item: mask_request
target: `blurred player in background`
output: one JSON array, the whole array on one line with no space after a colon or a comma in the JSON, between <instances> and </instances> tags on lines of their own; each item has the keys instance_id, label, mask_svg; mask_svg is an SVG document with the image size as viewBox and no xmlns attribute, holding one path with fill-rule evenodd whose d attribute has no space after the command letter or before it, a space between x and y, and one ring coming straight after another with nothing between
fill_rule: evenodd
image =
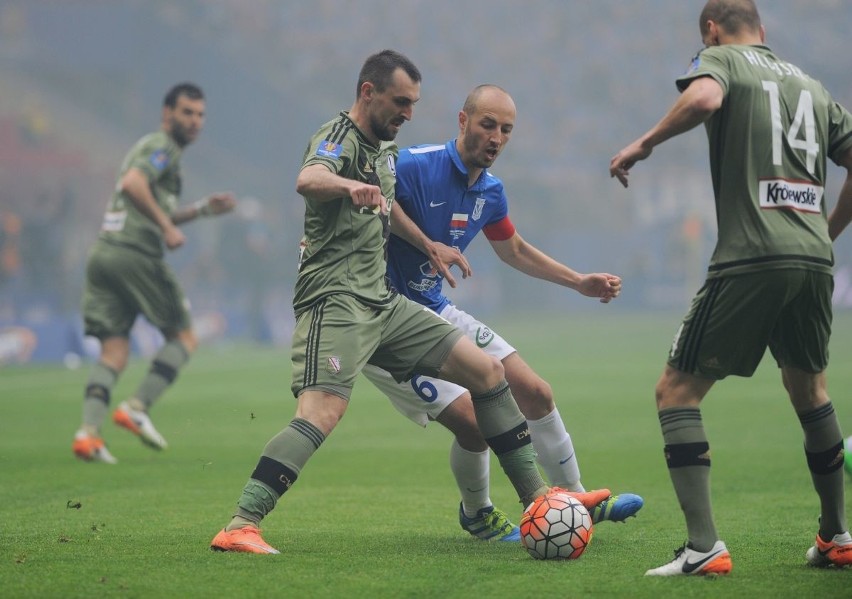
<instances>
[{"instance_id":1,"label":"blurred player in background","mask_svg":"<svg viewBox=\"0 0 852 599\"><path fill-rule=\"evenodd\" d=\"M289 425L267 443L239 499L232 521L210 542L213 550L258 553L279 553L262 539L258 525L299 478L302 469L345 414L356 377L368 362L392 372L399 382L421 373L449 379L470 389L478 425L525 506L549 490L537 469L528 427L508 387L501 362L483 352L457 328L425 308L397 294L387 283L385 255L389 214L394 203L397 147L393 141L404 123L412 118L415 103L420 99L420 72L409 59L395 51L386 50L368 57L359 73L355 102L318 130L309 143L296 186L305 203L304 229L294 301L297 320L292 343L292 390L297 399L296 413Z\"/></svg>"},{"instance_id":2,"label":"blurred player in background","mask_svg":"<svg viewBox=\"0 0 852 599\"><path fill-rule=\"evenodd\" d=\"M502 181L488 171L509 141L515 123L516 109L510 94L495 85L479 85L468 96L458 116L459 137L439 145L423 145L401 150L397 167L396 204L392 212L387 275L400 293L431 309L464 331L480 348L502 361L510 387L528 423L538 459L552 485L574 492L588 506L595 522L626 519L642 507L642 498L631 494L610 497L608 489L585 494L574 446L555 403L551 386L534 372L511 345L475 317L460 310L442 293L444 262L458 261L465 277L471 273L468 261L458 258L481 229L502 261L528 275L558 284L607 303L619 295L622 283L619 277L604 273L581 274L551 258L520 237L508 215L508 203ZM423 427L432 419L449 429L456 437L451 447L450 464L461 493L459 518L462 528L480 539L517 541L520 533L504 513L492 505L489 495L489 457L487 444L477 428L469 391L457 385L422 375L398 384L389 373L369 364L364 370L364 375L389 397L399 411ZM452 274L446 279L455 287Z\"/></svg>"},{"instance_id":3,"label":"blurred player in background","mask_svg":"<svg viewBox=\"0 0 852 599\"><path fill-rule=\"evenodd\" d=\"M108 411L113 387L128 362L130 347L129 335L137 316L141 314L164 334L165 343L154 356L150 369L132 397L121 403L113 413L114 422L135 434L148 446L160 450L168 445L149 418L149 410L174 380L197 346L197 339L191 327L188 303L176 278L164 259L163 245L170 251L181 247L186 239L179 225L203 216L219 215L232 210L236 202L231 193L216 193L183 208L178 208L181 185L180 160L183 149L195 140L203 127L205 116L205 100L201 89L190 83L181 83L170 89L164 98L160 130L141 138L131 149L122 163L115 191L106 211L99 236L91 250L87 263L83 305L85 333L98 338L101 344L100 356L90 373L86 386L81 426L75 436L72 447L74 454L83 460L113 463L117 461L104 445L100 429Z\"/></svg>"},{"instance_id":4,"label":"blurred player in background","mask_svg":"<svg viewBox=\"0 0 852 599\"><path fill-rule=\"evenodd\" d=\"M777 57L764 43L764 30L753 0L709 0L700 15L700 32L705 48L694 59L687 73L676 80L681 96L658 124L611 159L610 174L627 187L629 170L662 142L704 122L710 144L710 165L718 220L718 240L705 280L675 336L667 364L656 386L656 400L669 472L686 521L688 539L671 562L645 573L653 576L728 574L732 568L730 553L716 532L710 500L710 451L699 406L714 382L729 375L752 376L768 345L781 370L782 379L803 430L805 456L820 503L819 529L814 545L805 553L808 564L819 567L852 565L852 538L848 531L844 504L843 435L827 391L825 373L832 316L833 262L832 243L852 219L852 115L834 101L822 85L795 66ZM846 180L832 214L827 218L824 191L827 157L846 170Z\"/></svg>"}]
</instances>

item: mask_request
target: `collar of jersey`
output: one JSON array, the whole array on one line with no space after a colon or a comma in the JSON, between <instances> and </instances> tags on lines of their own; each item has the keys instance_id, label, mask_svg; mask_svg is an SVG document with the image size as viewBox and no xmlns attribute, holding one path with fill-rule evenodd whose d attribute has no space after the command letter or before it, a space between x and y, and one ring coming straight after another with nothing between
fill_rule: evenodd
<instances>
[{"instance_id":1,"label":"collar of jersey","mask_svg":"<svg viewBox=\"0 0 852 599\"><path fill-rule=\"evenodd\" d=\"M446 143L445 147L454 165L462 177L467 181L468 171L461 159L456 147L456 139L452 139ZM484 186L483 182L488 175L487 169L483 169L479 177L475 183L467 189L471 191L477 191L483 188Z\"/></svg>"}]
</instances>

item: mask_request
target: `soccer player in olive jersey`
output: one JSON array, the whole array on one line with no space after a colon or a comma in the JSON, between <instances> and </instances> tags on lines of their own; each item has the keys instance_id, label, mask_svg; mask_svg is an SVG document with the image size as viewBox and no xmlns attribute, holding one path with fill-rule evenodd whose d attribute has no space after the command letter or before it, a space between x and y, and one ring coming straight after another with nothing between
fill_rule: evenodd
<instances>
[{"instance_id":1,"label":"soccer player in olive jersey","mask_svg":"<svg viewBox=\"0 0 852 599\"><path fill-rule=\"evenodd\" d=\"M645 574L659 576L730 573L732 566L730 554L715 529L709 490L710 449L698 405L715 382L729 375L751 376L768 346L780 369L782 380L803 430L805 456L820 503L819 529L814 545L805 553L808 564L819 567L852 565L852 538L848 531L844 505L843 436L825 386L832 309L832 242L852 218L852 115L834 101L822 85L794 65L779 58L764 43L764 32L753 0L709 0L700 15L700 32L706 48L694 59L687 73L676 81L682 95L657 125L611 158L610 173L626 187L629 170L664 141L704 122L710 144L710 165L718 223L718 239L704 286L699 290L672 343L667 364L656 386L656 399L669 473L686 521L688 539L672 561ZM846 182L828 219L824 191L827 158L846 169Z\"/></svg>"},{"instance_id":2,"label":"soccer player in olive jersey","mask_svg":"<svg viewBox=\"0 0 852 599\"><path fill-rule=\"evenodd\" d=\"M388 370L400 382L420 373L451 380L471 390L478 425L511 481L523 506L549 490L537 469L528 427L509 389L500 361L486 354L456 328L431 311L395 293L386 283L384 251L388 233L387 219L394 200L396 145L392 142L405 121L410 120L420 95L420 72L409 59L395 51L385 50L367 58L359 75L354 105L321 127L308 144L296 188L305 200L305 219L294 305L297 319L292 344L292 390L297 399L296 417L268 442L239 499L233 520L211 541L212 550L260 553L279 553L260 537L259 522L273 509L282 495L295 483L303 467L344 415L357 374L368 362Z\"/></svg>"},{"instance_id":3,"label":"soccer player in olive jersey","mask_svg":"<svg viewBox=\"0 0 852 599\"><path fill-rule=\"evenodd\" d=\"M195 140L203 127L205 104L202 90L190 82L173 86L165 96L160 130L145 136L136 143L122 162L116 188L107 208L99 236L88 257L82 310L86 334L97 337L101 343L101 353L89 376L85 390L82 423L74 438L72 450L82 460L116 463L103 441L100 429L109 407L112 389L127 364L130 350L129 335L137 315L142 314L163 333L166 342L154 357L150 369L132 397L119 405L112 415L115 423L134 433L147 445L155 449L164 449L168 444L151 422L148 412L177 375L197 345L184 295L177 280L163 258L163 245L171 251L185 244L185 236L178 226L201 216L222 214L233 209L236 200L230 193L217 193L183 208L177 208L181 190L180 159L183 148Z\"/></svg>"}]
</instances>

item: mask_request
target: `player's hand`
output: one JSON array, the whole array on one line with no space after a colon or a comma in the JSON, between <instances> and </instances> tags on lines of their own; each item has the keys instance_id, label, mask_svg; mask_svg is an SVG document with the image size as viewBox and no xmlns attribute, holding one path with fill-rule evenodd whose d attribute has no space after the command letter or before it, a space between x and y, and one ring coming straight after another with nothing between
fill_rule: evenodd
<instances>
[{"instance_id":1,"label":"player's hand","mask_svg":"<svg viewBox=\"0 0 852 599\"><path fill-rule=\"evenodd\" d=\"M601 303L608 303L620 294L622 287L622 281L620 277L606 273L595 273L591 274L583 275L577 288L582 295L599 298Z\"/></svg>"},{"instance_id":2,"label":"player's hand","mask_svg":"<svg viewBox=\"0 0 852 599\"><path fill-rule=\"evenodd\" d=\"M647 158L651 155L652 149L645 147L638 139L617 153L611 160L609 169L611 177L616 177L626 189L628 186L628 178L629 170L639 161Z\"/></svg>"},{"instance_id":3,"label":"player's hand","mask_svg":"<svg viewBox=\"0 0 852 599\"><path fill-rule=\"evenodd\" d=\"M437 241L433 241L426 248L427 253L430 262L433 267L446 281L452 288L456 288L456 281L450 270L451 266L455 265L459 267L464 279L472 275L472 270L467 260L458 248L449 246Z\"/></svg>"},{"instance_id":4,"label":"player's hand","mask_svg":"<svg viewBox=\"0 0 852 599\"><path fill-rule=\"evenodd\" d=\"M186 240L184 233L176 226L171 226L166 229L163 232L164 243L169 250L173 250L183 246Z\"/></svg>"},{"instance_id":5,"label":"player's hand","mask_svg":"<svg viewBox=\"0 0 852 599\"><path fill-rule=\"evenodd\" d=\"M207 203L209 214L214 215L223 214L232 211L235 207L237 202L234 194L228 192L212 193L207 199Z\"/></svg>"},{"instance_id":6,"label":"player's hand","mask_svg":"<svg viewBox=\"0 0 852 599\"><path fill-rule=\"evenodd\" d=\"M381 189L377 186L364 183L356 182L356 185L350 189L350 197L353 205L363 208L365 207L370 209L377 214L387 215L389 211L387 199L381 194Z\"/></svg>"}]
</instances>

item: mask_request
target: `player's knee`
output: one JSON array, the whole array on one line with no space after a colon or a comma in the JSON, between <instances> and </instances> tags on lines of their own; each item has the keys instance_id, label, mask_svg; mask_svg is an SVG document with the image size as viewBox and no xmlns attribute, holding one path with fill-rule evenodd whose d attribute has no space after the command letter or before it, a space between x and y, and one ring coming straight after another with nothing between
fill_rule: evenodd
<instances>
[{"instance_id":1,"label":"player's knee","mask_svg":"<svg viewBox=\"0 0 852 599\"><path fill-rule=\"evenodd\" d=\"M505 379L505 373L503 365L501 361L494 357L486 355L487 362L483 362L483 384L484 390L490 389L496 386Z\"/></svg>"},{"instance_id":2,"label":"player's knee","mask_svg":"<svg viewBox=\"0 0 852 599\"><path fill-rule=\"evenodd\" d=\"M700 389L696 388L693 377L686 376L672 368L666 368L655 386L655 395L657 410L682 407L697 407L706 392L703 383ZM709 388L710 382L705 388Z\"/></svg>"},{"instance_id":3,"label":"player's knee","mask_svg":"<svg viewBox=\"0 0 852 599\"><path fill-rule=\"evenodd\" d=\"M554 405L552 388L549 383L540 378L537 377L532 387L532 396L537 405L548 409L547 413L553 410Z\"/></svg>"},{"instance_id":4,"label":"player's knee","mask_svg":"<svg viewBox=\"0 0 852 599\"><path fill-rule=\"evenodd\" d=\"M297 403L296 417L304 419L316 427L326 436L330 434L342 418L348 406L348 401L337 395L315 390L308 390L299 395Z\"/></svg>"},{"instance_id":5,"label":"player's knee","mask_svg":"<svg viewBox=\"0 0 852 599\"><path fill-rule=\"evenodd\" d=\"M175 337L181 344L189 355L193 354L197 350L198 344L198 339L193 330L188 329L178 333Z\"/></svg>"},{"instance_id":6,"label":"player's knee","mask_svg":"<svg viewBox=\"0 0 852 599\"><path fill-rule=\"evenodd\" d=\"M519 407L524 415L529 420L537 420L546 416L552 412L555 408L552 388L549 383L537 377L528 384L518 384L514 382L510 382L510 387Z\"/></svg>"},{"instance_id":7,"label":"player's knee","mask_svg":"<svg viewBox=\"0 0 852 599\"><path fill-rule=\"evenodd\" d=\"M467 392L454 401L436 418L437 422L449 430L455 437L462 448L471 452L481 452L488 448L487 444L478 427L472 405L471 395Z\"/></svg>"},{"instance_id":8,"label":"player's knee","mask_svg":"<svg viewBox=\"0 0 852 599\"><path fill-rule=\"evenodd\" d=\"M111 348L107 345L102 345L102 349L99 361L105 366L111 369L118 375L122 373L127 366L129 359L129 352Z\"/></svg>"}]
</instances>

